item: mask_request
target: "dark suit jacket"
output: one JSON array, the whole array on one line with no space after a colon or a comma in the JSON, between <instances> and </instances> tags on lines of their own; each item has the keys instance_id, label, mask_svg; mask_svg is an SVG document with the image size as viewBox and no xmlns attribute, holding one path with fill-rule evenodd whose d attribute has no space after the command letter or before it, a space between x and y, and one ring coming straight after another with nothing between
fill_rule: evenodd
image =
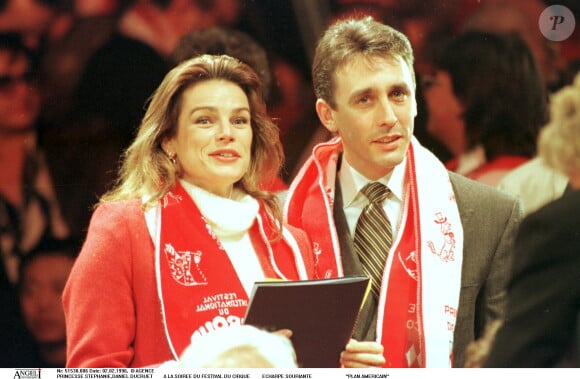
<instances>
[{"instance_id":1,"label":"dark suit jacket","mask_svg":"<svg viewBox=\"0 0 580 379\"><path fill-rule=\"evenodd\" d=\"M550 367L559 365L580 367L578 356L566 356L578 338L578 320L580 305L580 191L571 191L565 193L561 198L546 205L534 213L528 215L522 223L516 242L513 276L509 286L509 296L506 322L498 333L486 365L490 367Z\"/></svg>"},{"instance_id":2,"label":"dark suit jacket","mask_svg":"<svg viewBox=\"0 0 580 379\"><path fill-rule=\"evenodd\" d=\"M450 173L464 232L462 279L457 321L454 333L454 367L463 367L465 349L468 343L481 336L486 322L503 316L506 298L506 290L510 272L513 241L523 213L520 201L511 195L502 192L490 186L479 183L456 174ZM352 242L343 212L339 192L335 197L335 221L340 241L345 275L362 274L362 269L352 246ZM376 310L365 306L361 312L358 328L365 323L371 326L369 333L365 334L359 330L355 331L355 338L369 340L373 340L375 336Z\"/></svg>"}]
</instances>

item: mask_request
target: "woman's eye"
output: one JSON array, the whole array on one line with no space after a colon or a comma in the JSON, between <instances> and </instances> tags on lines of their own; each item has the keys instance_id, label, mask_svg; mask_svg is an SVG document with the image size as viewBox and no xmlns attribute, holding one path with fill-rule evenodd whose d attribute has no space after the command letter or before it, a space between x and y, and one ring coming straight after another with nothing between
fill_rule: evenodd
<instances>
[{"instance_id":1,"label":"woman's eye","mask_svg":"<svg viewBox=\"0 0 580 379\"><path fill-rule=\"evenodd\" d=\"M249 123L249 119L248 119L244 117L240 117L235 119L234 120L234 124L237 125L245 125Z\"/></svg>"},{"instance_id":2,"label":"woman's eye","mask_svg":"<svg viewBox=\"0 0 580 379\"><path fill-rule=\"evenodd\" d=\"M208 124L210 123L210 119L206 117L200 117L195 120L196 125L197 124Z\"/></svg>"}]
</instances>

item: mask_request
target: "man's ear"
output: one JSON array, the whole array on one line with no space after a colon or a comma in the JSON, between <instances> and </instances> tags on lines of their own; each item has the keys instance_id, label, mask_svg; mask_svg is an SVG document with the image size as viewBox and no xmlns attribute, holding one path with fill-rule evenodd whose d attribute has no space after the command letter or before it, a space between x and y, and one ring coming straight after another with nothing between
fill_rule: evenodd
<instances>
[{"instance_id":1,"label":"man's ear","mask_svg":"<svg viewBox=\"0 0 580 379\"><path fill-rule=\"evenodd\" d=\"M334 115L332 107L323 99L317 99L316 104L316 111L321 122L330 132L336 132L337 128L334 121Z\"/></svg>"}]
</instances>

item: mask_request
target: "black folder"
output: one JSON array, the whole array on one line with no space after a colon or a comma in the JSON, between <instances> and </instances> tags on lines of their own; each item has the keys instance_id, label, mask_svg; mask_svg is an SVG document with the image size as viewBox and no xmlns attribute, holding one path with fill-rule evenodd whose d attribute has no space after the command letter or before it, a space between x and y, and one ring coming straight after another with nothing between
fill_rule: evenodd
<instances>
[{"instance_id":1,"label":"black folder","mask_svg":"<svg viewBox=\"0 0 580 379\"><path fill-rule=\"evenodd\" d=\"M310 368L325 368L340 367L340 356L351 336L362 304L369 287L369 278L365 276L350 276L340 278L297 281L272 281L256 282L253 288L246 314L243 322L269 331L289 329L293 332L291 340L295 350L299 367Z\"/></svg>"}]
</instances>

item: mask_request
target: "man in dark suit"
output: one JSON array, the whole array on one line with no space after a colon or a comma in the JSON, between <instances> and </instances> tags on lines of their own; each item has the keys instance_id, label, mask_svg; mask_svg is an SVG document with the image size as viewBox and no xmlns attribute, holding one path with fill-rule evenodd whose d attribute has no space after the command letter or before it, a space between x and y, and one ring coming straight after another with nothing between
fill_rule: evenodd
<instances>
[{"instance_id":1,"label":"man in dark suit","mask_svg":"<svg viewBox=\"0 0 580 379\"><path fill-rule=\"evenodd\" d=\"M521 206L516 198L447 171L442 164L413 137L414 120L417 110L412 46L403 34L370 18L339 21L327 30L317 45L313 65L313 82L317 97L316 110L323 125L337 137L314 148L312 155L295 178L285 198L284 214L288 222L307 231L313 243L318 276L322 278L367 273L378 287L364 304L351 342L342 356L342 366L352 367L355 358L369 366L402 367L463 367L465 346L481 334L486 323L503 316L513 237L522 216ZM373 213L385 212L382 221L374 221L369 233L361 220L374 207ZM379 269L368 269L367 262L385 254ZM365 235L386 235L361 245ZM386 241L382 248L371 248L377 239ZM372 191L386 194L375 202ZM365 255L372 250L371 258Z\"/></svg>"},{"instance_id":2,"label":"man in dark suit","mask_svg":"<svg viewBox=\"0 0 580 379\"><path fill-rule=\"evenodd\" d=\"M508 303L505 323L498 332L485 365L491 367L580 367L579 319L580 313L580 199L580 82L579 73L574 83L558 91L551 100L551 120L541 132L538 143L539 155L547 165L569 178L569 185L562 196L527 216L522 223L515 242L515 261L508 293Z\"/></svg>"}]
</instances>

